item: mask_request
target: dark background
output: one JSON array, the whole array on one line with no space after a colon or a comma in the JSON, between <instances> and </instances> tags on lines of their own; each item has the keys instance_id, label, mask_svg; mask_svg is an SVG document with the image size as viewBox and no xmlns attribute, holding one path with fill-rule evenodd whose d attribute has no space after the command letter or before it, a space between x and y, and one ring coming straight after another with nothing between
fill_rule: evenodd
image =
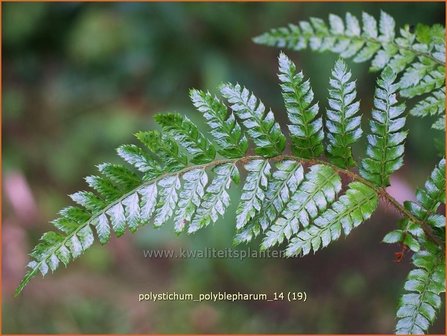
<instances>
[{"instance_id":1,"label":"dark background","mask_svg":"<svg viewBox=\"0 0 447 336\"><path fill-rule=\"evenodd\" d=\"M86 187L82 177L96 172L93 165L106 161L117 162L114 147L134 141L132 134L139 130L153 128L152 114L163 111L179 111L200 122L188 99L187 91L193 87L217 91L215 86L224 81L237 81L255 91L285 125L285 116L276 75L278 50L252 44L251 38L269 29L312 16L326 18L329 12L341 15L348 11L359 17L363 10L378 17L381 8L396 18L397 25L444 23L444 3L345 3L252 3L178 4L8 3L3 5L3 313L3 333L335 333L392 333L395 323L394 316L405 278L410 268L409 256L400 264L393 263L393 254L399 248L381 243L382 236L396 226L398 215L385 205L371 219L350 235L318 253L301 259L247 259L242 261L222 259L178 260L143 258L142 249L177 248L231 247L234 224L233 215L194 235L177 237L169 224L158 230L146 226L134 235L129 233L104 247L96 244L66 270L62 268L44 280L35 278L19 298L13 298L13 292L24 273L28 253L42 233L51 229L49 222L70 201L66 195ZM398 200L413 199L416 186L422 185L437 160L443 145L443 133L429 129L432 120L408 118L409 133L405 165L392 179L393 187L390 191ZM307 303L270 302L218 303L177 302L137 303L137 293L164 290L196 293L213 291L272 292L306 290L309 297ZM336 57L331 54L304 52L286 52L311 79L317 98L325 108L329 73ZM376 74L368 73L368 64L349 64L357 81L364 114L369 116ZM444 333L444 309L431 333ZM361 143L355 150L359 154L364 148ZM234 189L231 194L237 199L238 190ZM259 240L249 247L257 248Z\"/></svg>"}]
</instances>

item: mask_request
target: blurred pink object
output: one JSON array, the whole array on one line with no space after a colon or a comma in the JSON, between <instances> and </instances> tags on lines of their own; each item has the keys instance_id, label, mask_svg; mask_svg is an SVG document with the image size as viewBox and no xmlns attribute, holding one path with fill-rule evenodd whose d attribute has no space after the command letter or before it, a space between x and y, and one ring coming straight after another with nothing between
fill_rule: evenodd
<instances>
[{"instance_id":1,"label":"blurred pink object","mask_svg":"<svg viewBox=\"0 0 447 336\"><path fill-rule=\"evenodd\" d=\"M28 183L26 179L22 173L17 171L13 171L6 174L3 181L4 185L4 190L5 194L11 205L15 213L15 215L21 223L28 224L34 222L38 212L35 200L33 196L30 188Z\"/></svg>"},{"instance_id":2,"label":"blurred pink object","mask_svg":"<svg viewBox=\"0 0 447 336\"><path fill-rule=\"evenodd\" d=\"M415 190L413 190L406 181L400 178L400 177L395 175L391 177L391 185L385 189L392 196L400 203L402 204L403 202L407 200L414 201L416 200L415 195ZM390 211L391 211L391 207L386 207L383 209Z\"/></svg>"}]
</instances>

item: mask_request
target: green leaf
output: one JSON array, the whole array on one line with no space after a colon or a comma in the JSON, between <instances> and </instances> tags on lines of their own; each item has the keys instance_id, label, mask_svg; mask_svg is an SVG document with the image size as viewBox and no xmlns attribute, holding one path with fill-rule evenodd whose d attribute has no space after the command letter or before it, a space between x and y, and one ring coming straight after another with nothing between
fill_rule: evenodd
<instances>
[{"instance_id":1,"label":"green leaf","mask_svg":"<svg viewBox=\"0 0 447 336\"><path fill-rule=\"evenodd\" d=\"M281 53L279 57L279 77L281 84L282 94L291 124L288 126L291 134L292 144L292 151L298 156L306 158L312 158L320 156L323 151L323 129L322 118L317 116L319 110L318 103L313 103L314 94L310 86L309 80L305 81L302 72L298 73L295 65L285 54Z\"/></svg>"},{"instance_id":2,"label":"green leaf","mask_svg":"<svg viewBox=\"0 0 447 336\"><path fill-rule=\"evenodd\" d=\"M236 166L231 163L217 165L213 170L215 175L211 182L207 187L203 198L196 212L192 218L191 223L188 228L188 233L192 233L208 225L212 222L216 222L219 214L223 216L227 207L229 206L229 201L230 199L227 191L231 185L231 182L235 180L239 174Z\"/></svg>"},{"instance_id":3,"label":"green leaf","mask_svg":"<svg viewBox=\"0 0 447 336\"><path fill-rule=\"evenodd\" d=\"M291 241L286 251L287 256L299 255L297 254L306 255L312 250L316 252L320 249L325 247L340 237L342 231L347 236L353 229L368 219L377 207L378 199L377 195L374 190L359 182L353 182L349 184L348 189L332 206L315 219L313 224L298 233Z\"/></svg>"},{"instance_id":4,"label":"green leaf","mask_svg":"<svg viewBox=\"0 0 447 336\"><path fill-rule=\"evenodd\" d=\"M174 213L178 200L178 191L180 188L180 181L178 175L169 176L162 179L158 182L158 186L160 190L158 204L157 202L154 218L154 226L160 226L168 220L169 220Z\"/></svg>"},{"instance_id":5,"label":"green leaf","mask_svg":"<svg viewBox=\"0 0 447 336\"><path fill-rule=\"evenodd\" d=\"M341 189L341 180L339 176L331 167L324 165L314 165L306 175L304 181L291 196L284 209L266 234L261 246L262 249L266 249L276 244L280 244L284 239L288 240L299 232L300 227L305 228L311 225L314 220L335 200L337 194Z\"/></svg>"},{"instance_id":6,"label":"green leaf","mask_svg":"<svg viewBox=\"0 0 447 336\"><path fill-rule=\"evenodd\" d=\"M401 242L403 237L403 231L401 230L394 230L385 235L384 239L383 237L383 242L386 243L390 244L394 243Z\"/></svg>"},{"instance_id":7,"label":"green leaf","mask_svg":"<svg viewBox=\"0 0 447 336\"><path fill-rule=\"evenodd\" d=\"M436 123L433 124L433 128L438 129L445 130L445 89L443 88L432 92L432 94L417 103L410 111L411 115L420 117L440 115L443 120L439 122L439 125Z\"/></svg>"},{"instance_id":8,"label":"green leaf","mask_svg":"<svg viewBox=\"0 0 447 336\"><path fill-rule=\"evenodd\" d=\"M347 68L346 64L340 59L335 64L329 84L330 86L328 104L326 127L328 131L327 137L329 143L327 150L330 157L335 164L343 168L354 166L355 162L352 156L352 152L351 145L358 141L362 135L361 122L361 116L356 116L359 111L360 104L356 99L355 81L349 81L351 77L351 73Z\"/></svg>"},{"instance_id":9,"label":"green leaf","mask_svg":"<svg viewBox=\"0 0 447 336\"><path fill-rule=\"evenodd\" d=\"M186 167L188 161L187 156L180 150L176 141L169 135L160 133L160 132L154 130L150 131L139 132L135 134L138 140L145 145L155 159L164 171L177 171Z\"/></svg>"},{"instance_id":10,"label":"green leaf","mask_svg":"<svg viewBox=\"0 0 447 336\"><path fill-rule=\"evenodd\" d=\"M178 207L175 214L175 230L178 232L182 231L186 225L190 222L200 204L201 199L205 196L205 187L208 181L208 177L206 171L203 169L195 169L188 172L183 175L184 186L179 195Z\"/></svg>"},{"instance_id":11,"label":"green leaf","mask_svg":"<svg viewBox=\"0 0 447 336\"><path fill-rule=\"evenodd\" d=\"M440 294L445 292L445 260L441 251L431 252L425 250L417 253L413 256L413 263L415 267L409 274L404 287L407 293L402 296L397 314L398 321L396 327L396 334L424 334L433 322L435 318L436 313L440 308L441 303Z\"/></svg>"},{"instance_id":12,"label":"green leaf","mask_svg":"<svg viewBox=\"0 0 447 336\"><path fill-rule=\"evenodd\" d=\"M255 148L255 152L260 155L268 157L274 156L282 153L285 147L285 137L282 133L279 125L275 120L272 110L266 111L264 104L245 88L242 87L238 84L234 85L230 84L224 84L221 88L221 93L228 101L237 117L241 119L249 135L257 147Z\"/></svg>"},{"instance_id":13,"label":"green leaf","mask_svg":"<svg viewBox=\"0 0 447 336\"><path fill-rule=\"evenodd\" d=\"M215 158L216 150L208 139L200 132L195 124L185 116L175 113L169 113L167 114L159 114L155 115L155 119L162 127L164 132L169 133L179 144L183 146L192 157L191 162L197 164L201 164L210 162Z\"/></svg>"},{"instance_id":14,"label":"green leaf","mask_svg":"<svg viewBox=\"0 0 447 336\"><path fill-rule=\"evenodd\" d=\"M243 134L240 126L233 113L228 113L227 108L217 97L213 97L208 91L207 93L197 90L190 90L190 97L194 105L204 116L208 124L212 128L211 133L214 137L214 141L221 147L219 153L225 157L232 158L237 158L241 157L246 153L248 146L248 142L246 138Z\"/></svg>"},{"instance_id":15,"label":"green leaf","mask_svg":"<svg viewBox=\"0 0 447 336\"><path fill-rule=\"evenodd\" d=\"M151 158L148 153L144 152L141 148L135 145L121 145L117 150L118 155L122 158L128 163L136 168L140 171L147 174L152 177L155 177L161 174L161 168L156 161Z\"/></svg>"},{"instance_id":16,"label":"green leaf","mask_svg":"<svg viewBox=\"0 0 447 336\"><path fill-rule=\"evenodd\" d=\"M239 230L234 239L235 244L251 241L253 237L259 234L261 230L265 231L271 223L274 223L290 199L291 195L296 191L303 179L303 166L296 162L289 160L279 162L275 165L276 169L273 173L271 178L268 183L264 201L261 206L261 210L250 221L243 230Z\"/></svg>"},{"instance_id":17,"label":"green leaf","mask_svg":"<svg viewBox=\"0 0 447 336\"><path fill-rule=\"evenodd\" d=\"M368 142L367 151L367 157L361 161L360 173L363 177L379 186L389 186L389 176L403 165L404 144L407 134L403 129L406 119L403 115L405 110L405 104L398 104L396 93L398 89L398 85L394 83L396 75L389 67L382 72L381 76L377 81L377 86L374 101L374 108L372 112L372 119L370 122L370 133L367 137Z\"/></svg>"},{"instance_id":18,"label":"green leaf","mask_svg":"<svg viewBox=\"0 0 447 336\"><path fill-rule=\"evenodd\" d=\"M264 200L271 168L268 160L253 160L246 164L245 168L248 172L248 174L244 185L242 191L241 201L236 211L236 229L240 230L261 210L261 206Z\"/></svg>"}]
</instances>

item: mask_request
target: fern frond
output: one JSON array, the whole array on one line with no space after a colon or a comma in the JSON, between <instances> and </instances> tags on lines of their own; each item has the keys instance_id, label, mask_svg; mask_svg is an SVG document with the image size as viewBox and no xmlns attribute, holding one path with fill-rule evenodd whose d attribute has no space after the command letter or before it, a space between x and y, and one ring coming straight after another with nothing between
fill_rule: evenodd
<instances>
[{"instance_id":1,"label":"fern frond","mask_svg":"<svg viewBox=\"0 0 447 336\"><path fill-rule=\"evenodd\" d=\"M401 231L392 234L413 250L428 251L432 240L441 251L439 240L445 229L442 216L436 213L439 202L445 202L444 189L445 160L441 161L423 188L417 191L417 202L407 202L403 207L384 190L390 176L402 163L405 118L403 105L397 104L396 95L399 85L395 84L396 74L387 68L382 73L376 93L366 158L361 162L360 175L347 169L355 163L350 147L361 135L359 105L350 72L341 60L337 62L332 73L326 122L329 160L322 158L324 134L322 120L309 83L285 55L281 53L279 75L283 96L289 117L293 156L285 153L286 139L273 115L254 94L239 85L224 84L221 89L222 94L230 104L231 110L215 96L194 89L190 93L193 104L203 115L211 130L211 140L188 118L172 113L154 116L163 130L139 132L135 136L141 144L120 145L118 153L130 166L106 163L98 165L99 173L85 178L92 191L80 191L70 196L79 206L67 206L52 223L58 231L45 233L30 255L29 268L17 290L17 295L35 275L40 273L44 276L77 258L97 240L105 245L114 233L118 238L128 230L134 232L150 222L157 228L173 221L175 231L193 233L212 224L227 213L230 203L229 189L234 184L239 184L242 176L242 194L235 213L236 242L246 242L257 236L262 236L261 250L286 242L286 255L306 254L318 251L367 220L376 209L379 194L388 199L403 215ZM424 328L422 316L431 323L434 315L425 305L426 312L404 299L398 330ZM407 282L407 289L418 295L418 300L436 309L437 302L427 302L429 295ZM350 28L342 30L355 37L359 34L354 17L348 17ZM257 155L248 155L248 141L244 134L245 129ZM331 25L341 32L340 23L333 16ZM380 35L389 38L392 33L382 26ZM341 177L348 177L352 182L344 189ZM439 277L436 269L427 288ZM416 266L430 272L420 261L415 261ZM428 226L435 236L425 235ZM424 282L424 275L416 281Z\"/></svg>"},{"instance_id":2,"label":"fern frond","mask_svg":"<svg viewBox=\"0 0 447 336\"><path fill-rule=\"evenodd\" d=\"M424 221L426 220L435 227L442 226L440 227L445 227L445 222L440 223L436 220L431 221L430 217L436 213L441 203L445 204L445 159L442 159L432 172L429 178L425 183L424 188L417 189L416 196L417 202L407 202L408 206L407 206L414 215L419 219Z\"/></svg>"},{"instance_id":3,"label":"fern frond","mask_svg":"<svg viewBox=\"0 0 447 336\"><path fill-rule=\"evenodd\" d=\"M254 160L245 165L245 169L249 172L242 190L243 191L239 205L236 211L236 229L241 230L261 209L261 205L265 198L265 193L270 175L270 170L271 168L268 160Z\"/></svg>"},{"instance_id":4,"label":"fern frond","mask_svg":"<svg viewBox=\"0 0 447 336\"><path fill-rule=\"evenodd\" d=\"M329 51L338 54L344 58L354 58L354 62L363 62L372 59L372 70L382 69L389 64L400 67L400 72L417 57L422 57L426 59L431 59L441 65L445 65L445 58L438 54L442 51L442 38L434 41L421 41L418 36L410 32L408 26L400 30L401 37L396 37L395 21L390 15L381 11L379 24L374 17L366 13L362 13L362 24L353 14L347 13L344 20L336 15L330 14L328 23L318 18L312 18L308 21L300 21L297 25L291 24L287 27L273 29L253 39L255 43L282 48L286 48L298 51L308 48L318 52Z\"/></svg>"},{"instance_id":5,"label":"fern frond","mask_svg":"<svg viewBox=\"0 0 447 336\"><path fill-rule=\"evenodd\" d=\"M260 155L265 156L274 156L282 153L285 147L285 137L282 133L279 125L275 120L273 112L270 109L267 113L264 104L245 88L238 85L226 84L221 87L221 94L227 99L236 115L243 121L243 124L246 128L249 135L252 139L256 146L255 152Z\"/></svg>"},{"instance_id":6,"label":"fern frond","mask_svg":"<svg viewBox=\"0 0 447 336\"><path fill-rule=\"evenodd\" d=\"M410 114L417 116L426 116L443 115L445 112L445 88L434 91L430 96L429 96L422 100L417 104L410 110Z\"/></svg>"},{"instance_id":7,"label":"fern frond","mask_svg":"<svg viewBox=\"0 0 447 336\"><path fill-rule=\"evenodd\" d=\"M162 170L158 162L141 148L135 145L121 145L117 150L118 155L124 160L128 163L133 166L141 172L145 173L149 177L147 178L152 178L158 176Z\"/></svg>"},{"instance_id":8,"label":"fern frond","mask_svg":"<svg viewBox=\"0 0 447 336\"><path fill-rule=\"evenodd\" d=\"M205 193L205 187L208 181L208 176L206 170L202 168L189 171L183 175L184 186L180 193L179 198L178 205L175 216L175 230L178 232L182 231L187 223L190 222Z\"/></svg>"},{"instance_id":9,"label":"fern frond","mask_svg":"<svg viewBox=\"0 0 447 336\"><path fill-rule=\"evenodd\" d=\"M164 131L172 135L173 138L187 150L189 154L193 156L191 159L191 163L200 164L210 162L215 158L216 150L209 140L198 130L197 126L186 117L176 113L171 113L167 114L159 114L155 116L155 120L161 125Z\"/></svg>"},{"instance_id":10,"label":"fern frond","mask_svg":"<svg viewBox=\"0 0 447 336\"><path fill-rule=\"evenodd\" d=\"M287 255L291 256L299 254L307 255L312 249L314 253L330 244L333 241L338 239L342 232L347 236L353 228L358 226L370 217L376 208L378 203L378 198L376 192L372 189L364 184L359 182L353 182L349 184L346 193L339 198L332 206L315 219L312 225L299 232L291 241L286 251Z\"/></svg>"},{"instance_id":11,"label":"fern frond","mask_svg":"<svg viewBox=\"0 0 447 336\"><path fill-rule=\"evenodd\" d=\"M318 103L313 103L314 95L309 80L304 81L304 76L302 72L298 73L295 65L284 53L280 53L279 60L279 78L281 82L282 93L291 125L288 126L291 134L292 145L292 151L298 156L305 158L312 158L320 156L323 152L323 140L324 136L323 129L322 118L317 116L319 110Z\"/></svg>"},{"instance_id":12,"label":"fern frond","mask_svg":"<svg viewBox=\"0 0 447 336\"><path fill-rule=\"evenodd\" d=\"M411 98L432 92L437 89L444 87L445 77L445 68L436 64L435 62L429 60L424 63L420 62L415 63L409 68L406 71L401 78L400 83L401 88L400 92L403 97Z\"/></svg>"},{"instance_id":13,"label":"fern frond","mask_svg":"<svg viewBox=\"0 0 447 336\"><path fill-rule=\"evenodd\" d=\"M237 244L250 241L261 232L261 228L264 232L272 222L274 223L290 199L291 195L296 191L303 179L303 169L302 165L294 161L288 160L278 162L275 166L276 170L273 172L272 177L268 183L264 201L261 205L261 209L250 221L244 229L239 231L236 235L234 241Z\"/></svg>"},{"instance_id":14,"label":"fern frond","mask_svg":"<svg viewBox=\"0 0 447 336\"><path fill-rule=\"evenodd\" d=\"M397 75L389 68L385 68L377 82L377 86L374 101L374 108L372 112L372 119L370 122L370 129L371 133L367 137L368 140L367 157L361 161L360 174L368 180L380 186L389 186L389 176L403 165L404 144L407 134L403 129L406 119L403 115L405 110L405 104L397 104L396 93L399 86L394 83Z\"/></svg>"},{"instance_id":15,"label":"fern frond","mask_svg":"<svg viewBox=\"0 0 447 336\"><path fill-rule=\"evenodd\" d=\"M221 102L217 97L213 97L208 91L207 93L197 90L191 90L190 93L191 100L198 111L202 112L208 124L212 128L211 133L214 137L214 141L221 147L220 154L228 158L234 158L241 157L246 153L248 146L248 142L245 136L242 132L241 128L233 113L228 113L226 105Z\"/></svg>"},{"instance_id":16,"label":"fern frond","mask_svg":"<svg viewBox=\"0 0 447 336\"><path fill-rule=\"evenodd\" d=\"M437 119L432 125L432 128L437 130L441 130L445 131L446 119L445 115L443 115Z\"/></svg>"},{"instance_id":17,"label":"fern frond","mask_svg":"<svg viewBox=\"0 0 447 336\"><path fill-rule=\"evenodd\" d=\"M274 223L266 234L261 246L264 250L280 243L285 239L290 239L292 235L297 234L300 228L304 228L310 226L319 213L323 212L334 200L341 188L341 181L338 173L328 166L324 165L314 165L306 175L305 180L291 197L280 216Z\"/></svg>"},{"instance_id":18,"label":"fern frond","mask_svg":"<svg viewBox=\"0 0 447 336\"><path fill-rule=\"evenodd\" d=\"M230 198L227 191L231 185L232 181L238 184L239 180L239 172L234 163L226 163L216 166L213 170L216 176L207 187L203 198L196 212L192 218L191 223L188 228L188 233L192 233L212 223L217 221L219 214L223 216L227 207L229 206Z\"/></svg>"},{"instance_id":19,"label":"fern frond","mask_svg":"<svg viewBox=\"0 0 447 336\"><path fill-rule=\"evenodd\" d=\"M170 135L151 130L153 131L142 131L135 134L136 138L141 142L156 160L163 169L163 171L177 171L186 167L188 163L188 158L179 147L176 141Z\"/></svg>"},{"instance_id":20,"label":"fern frond","mask_svg":"<svg viewBox=\"0 0 447 336\"><path fill-rule=\"evenodd\" d=\"M418 252L413 257L413 263L415 267L408 275L404 287L407 293L402 296L397 314L398 321L396 327L396 334L424 334L435 319L436 313L440 309L441 303L441 299L440 294L445 292L445 258L439 250L435 251L431 249Z\"/></svg>"},{"instance_id":21,"label":"fern frond","mask_svg":"<svg viewBox=\"0 0 447 336\"><path fill-rule=\"evenodd\" d=\"M312 18L308 21L300 21L297 25L291 24L287 27L277 28L254 38L255 43L282 48L286 48L298 51L308 48L317 52L330 51L339 55L344 58L353 58L354 62L363 62L371 60L371 71L378 71L389 67L397 74L404 72L399 81L401 87L400 92L403 97L410 98L430 93L444 86L445 80L445 28L439 25L429 27L421 24L417 25L415 32L411 32L408 24L399 30L400 36L396 35L395 20L382 10L379 22L373 17L366 13L362 13L362 25L356 17L347 12L345 20L336 15L330 14L328 23L318 18ZM437 121L433 128L442 130L442 121ZM438 103L445 107L445 97ZM420 103L424 104L424 97L420 97Z\"/></svg>"},{"instance_id":22,"label":"fern frond","mask_svg":"<svg viewBox=\"0 0 447 336\"><path fill-rule=\"evenodd\" d=\"M349 81L351 77L351 73L347 68L346 64L340 59L336 63L332 72L332 77L329 82L330 87L329 92L329 98L328 102L330 107L327 111L327 116L326 127L328 131L327 139L329 143L327 149L329 155L333 162L339 166L344 168L354 166L355 162L352 156L351 145L355 143L362 135L361 122L361 116L356 116L359 111L360 105L359 101L354 101L356 98L356 89L354 81Z\"/></svg>"}]
</instances>

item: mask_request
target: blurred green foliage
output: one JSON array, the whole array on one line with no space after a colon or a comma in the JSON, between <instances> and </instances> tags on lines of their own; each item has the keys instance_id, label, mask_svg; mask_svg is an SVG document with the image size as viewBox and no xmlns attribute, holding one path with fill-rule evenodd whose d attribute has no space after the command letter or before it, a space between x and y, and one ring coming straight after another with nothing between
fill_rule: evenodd
<instances>
[{"instance_id":1,"label":"blurred green foliage","mask_svg":"<svg viewBox=\"0 0 447 336\"><path fill-rule=\"evenodd\" d=\"M223 81L238 82L254 91L275 113L283 125L285 120L276 73L278 50L254 45L250 38L269 29L312 16L327 17L329 12L342 15L347 11L357 15L365 11L377 16L381 8L395 17L398 24L444 23L444 3L213 3L5 3L3 7L3 165L5 179L13 171L24 175L34 196L39 213L30 223L24 223L5 197L3 218L5 224L20 228L23 236L23 251L5 254L4 259L21 260L39 236L50 228L48 222L69 200L64 195L86 187L81 178L95 171L93 166L101 162L117 160L113 149L120 144L134 141L132 134L139 130L153 128L151 114L162 111L178 111L198 120L188 99L188 90L193 87L216 92L216 86ZM231 248L234 219L227 218L196 235L176 237L170 226L155 231L147 226L134 236L129 234L105 248L95 246L71 268L30 285L21 297L12 299L12 290L22 275L24 263L4 283L3 315L3 333L175 333L228 332L251 333L390 333L394 325L394 315L400 289L409 268L408 260L400 265L392 263L394 248L378 243L396 221L396 214L382 211L345 241L340 241L316 255L301 259L248 259L244 260L212 259L186 260L144 259L141 249L178 247L193 248ZM308 303L269 302L223 303L170 302L158 303L138 303L137 295L141 292L166 290L197 293L211 291L271 292L307 290L309 297ZM430 129L431 120L410 118L406 165L399 173L412 190L423 182L435 163L439 149L431 145L436 140L443 147L443 135ZM327 82L335 57L329 54L288 53L311 80L320 105L325 108ZM368 73L366 64L349 64L358 83L363 109L370 110L375 74ZM430 331L443 333L444 321L441 317Z\"/></svg>"}]
</instances>

